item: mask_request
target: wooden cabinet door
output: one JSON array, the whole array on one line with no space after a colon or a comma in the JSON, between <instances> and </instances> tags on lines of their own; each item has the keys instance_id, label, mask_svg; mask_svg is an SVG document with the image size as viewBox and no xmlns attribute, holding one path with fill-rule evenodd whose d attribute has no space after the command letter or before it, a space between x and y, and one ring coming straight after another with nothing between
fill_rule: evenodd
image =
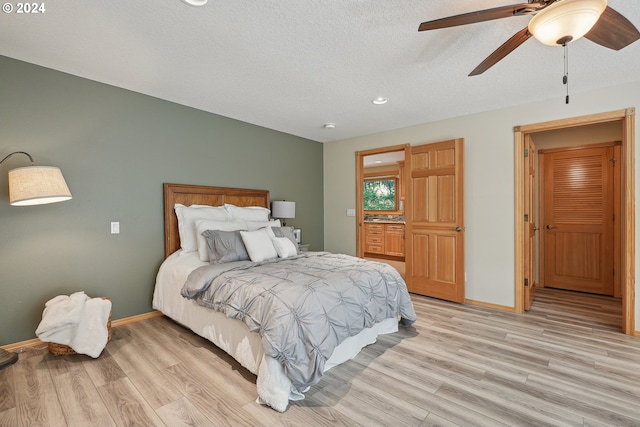
<instances>
[{"instance_id":1,"label":"wooden cabinet door","mask_svg":"<svg viewBox=\"0 0 640 427\"><path fill-rule=\"evenodd\" d=\"M603 147L544 152L543 190L544 218L544 274L545 286L608 295L613 295L614 279L614 184L615 148L611 147Z\"/></svg>"},{"instance_id":2,"label":"wooden cabinet door","mask_svg":"<svg viewBox=\"0 0 640 427\"><path fill-rule=\"evenodd\" d=\"M400 224L386 224L385 229L385 253L386 255L403 257L405 254L405 244L404 225Z\"/></svg>"},{"instance_id":3,"label":"wooden cabinet door","mask_svg":"<svg viewBox=\"0 0 640 427\"><path fill-rule=\"evenodd\" d=\"M406 263L406 281L410 292L462 303L465 295L464 260L463 153L463 138L442 142L411 147L410 163L405 165L407 192L405 219L407 228Z\"/></svg>"}]
</instances>

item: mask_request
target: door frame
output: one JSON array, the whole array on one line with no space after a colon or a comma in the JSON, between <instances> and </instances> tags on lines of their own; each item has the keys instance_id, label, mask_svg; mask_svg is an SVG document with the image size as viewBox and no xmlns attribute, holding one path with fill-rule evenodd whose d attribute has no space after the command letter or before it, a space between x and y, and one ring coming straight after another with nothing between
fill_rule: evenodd
<instances>
[{"instance_id":1,"label":"door frame","mask_svg":"<svg viewBox=\"0 0 640 427\"><path fill-rule=\"evenodd\" d=\"M525 179L524 174L524 165L525 135L543 131L574 127L607 122L620 121L622 127L621 164L621 195L620 199L621 211L621 248L620 255L622 299L622 332L631 335L635 335L635 107L620 110L534 124L514 126L515 218L515 276L514 280L515 292L515 299L514 304L516 313L524 313L524 247L525 243L524 198Z\"/></svg>"},{"instance_id":2,"label":"door frame","mask_svg":"<svg viewBox=\"0 0 640 427\"><path fill-rule=\"evenodd\" d=\"M364 157L370 155L404 151L405 169L408 163L410 152L410 144L397 145L358 151L355 152L356 160L356 246L356 257L364 258L365 247L364 236L365 234L363 229L364 225L364 208L363 204L364 190ZM405 213L410 205L406 199L403 203L403 209Z\"/></svg>"}]
</instances>

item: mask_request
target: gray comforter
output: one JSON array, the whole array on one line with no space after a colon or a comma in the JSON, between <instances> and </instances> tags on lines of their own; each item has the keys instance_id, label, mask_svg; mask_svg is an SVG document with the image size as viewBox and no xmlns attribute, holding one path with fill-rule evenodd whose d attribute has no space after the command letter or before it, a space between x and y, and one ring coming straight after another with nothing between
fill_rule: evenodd
<instances>
[{"instance_id":1,"label":"gray comforter","mask_svg":"<svg viewBox=\"0 0 640 427\"><path fill-rule=\"evenodd\" d=\"M319 381L326 361L341 342L378 322L391 317L400 317L401 324L409 326L417 319L404 280L395 269L386 264L369 261L350 256L323 252L311 252L296 257L232 267L221 272L220 265L200 267L191 273L182 290L182 295L202 305L224 313L231 318L242 320L251 330L261 335L265 353L281 362L287 375L300 393Z\"/></svg>"}]
</instances>

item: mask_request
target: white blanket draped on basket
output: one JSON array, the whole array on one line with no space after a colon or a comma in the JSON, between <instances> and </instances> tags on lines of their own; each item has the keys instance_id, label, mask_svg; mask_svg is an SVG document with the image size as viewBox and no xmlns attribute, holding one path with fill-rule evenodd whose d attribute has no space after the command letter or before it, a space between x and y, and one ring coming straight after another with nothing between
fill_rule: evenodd
<instances>
[{"instance_id":1,"label":"white blanket draped on basket","mask_svg":"<svg viewBox=\"0 0 640 427\"><path fill-rule=\"evenodd\" d=\"M108 330L107 325L112 306L110 300L101 298L90 298L83 292L76 292L69 296L63 295L56 296L46 303L42 319L35 333L41 341L67 345L79 354L85 354L97 359L103 350L108 340Z\"/></svg>"}]
</instances>

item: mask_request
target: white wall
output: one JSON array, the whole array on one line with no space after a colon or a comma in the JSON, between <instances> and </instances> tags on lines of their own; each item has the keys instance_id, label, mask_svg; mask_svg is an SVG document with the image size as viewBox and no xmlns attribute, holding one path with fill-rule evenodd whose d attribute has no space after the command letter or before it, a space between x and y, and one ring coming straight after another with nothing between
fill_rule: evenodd
<instances>
[{"instance_id":1,"label":"white wall","mask_svg":"<svg viewBox=\"0 0 640 427\"><path fill-rule=\"evenodd\" d=\"M573 93L570 104L566 105L561 94L555 99L543 102L423 124L367 136L326 143L324 151L325 250L342 253L355 254L356 248L355 236L356 228L355 218L345 216L346 208L355 208L355 151L407 143L414 145L463 137L465 141L465 214L466 224L465 247L467 281L465 298L514 308L514 142L513 127L634 107L640 100L640 81L585 93ZM640 330L640 292L636 292L636 330ZM640 271L638 263L640 250L636 250L636 270ZM636 114L636 129L640 129L640 114ZM636 164L639 164L640 150L636 150ZM640 190L639 178L636 172L636 189Z\"/></svg>"}]
</instances>

